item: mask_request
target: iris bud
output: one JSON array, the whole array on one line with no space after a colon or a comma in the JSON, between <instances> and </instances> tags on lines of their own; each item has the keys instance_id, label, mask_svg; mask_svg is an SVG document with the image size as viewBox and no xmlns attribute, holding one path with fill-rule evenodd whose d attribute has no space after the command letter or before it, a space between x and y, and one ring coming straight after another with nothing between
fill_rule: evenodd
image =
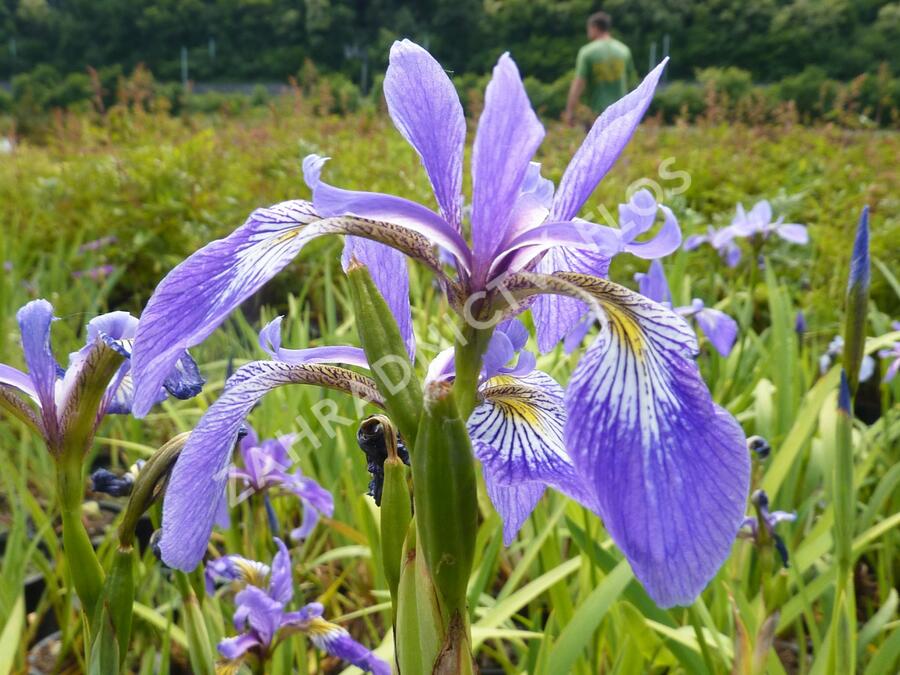
<instances>
[{"instance_id":1,"label":"iris bud","mask_svg":"<svg viewBox=\"0 0 900 675\"><path fill-rule=\"evenodd\" d=\"M754 435L747 439L747 443L748 449L754 453L758 458L762 460L767 458L771 451L771 447L766 439L758 435Z\"/></svg>"},{"instance_id":2,"label":"iris bud","mask_svg":"<svg viewBox=\"0 0 900 675\"><path fill-rule=\"evenodd\" d=\"M865 331L870 281L869 232L869 222L868 207L864 207L857 227L850 266L850 270L845 298L845 317L843 360L851 396L855 394L860 378L860 371L863 360L865 344Z\"/></svg>"}]
</instances>

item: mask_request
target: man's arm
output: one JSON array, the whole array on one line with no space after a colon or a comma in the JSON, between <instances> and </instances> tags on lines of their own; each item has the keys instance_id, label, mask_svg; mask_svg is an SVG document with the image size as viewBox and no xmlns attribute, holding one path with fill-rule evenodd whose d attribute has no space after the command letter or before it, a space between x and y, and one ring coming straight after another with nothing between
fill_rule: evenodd
<instances>
[{"instance_id":1,"label":"man's arm","mask_svg":"<svg viewBox=\"0 0 900 675\"><path fill-rule=\"evenodd\" d=\"M569 90L566 108L563 119L567 125L572 125L574 118L575 109L584 91L586 85L586 81L583 77L576 75L573 79Z\"/></svg>"}]
</instances>

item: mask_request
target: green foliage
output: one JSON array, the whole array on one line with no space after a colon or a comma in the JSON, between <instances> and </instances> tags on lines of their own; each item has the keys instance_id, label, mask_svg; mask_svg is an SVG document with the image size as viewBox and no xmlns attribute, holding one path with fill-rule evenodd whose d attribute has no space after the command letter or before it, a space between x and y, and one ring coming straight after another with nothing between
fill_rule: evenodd
<instances>
[{"instance_id":1,"label":"green foliage","mask_svg":"<svg viewBox=\"0 0 900 675\"><path fill-rule=\"evenodd\" d=\"M471 581L468 586L474 649L483 671L510 673L731 672L736 661L760 648L768 673L792 672L791 655L803 654L806 671L826 665L830 625L838 614L831 492L838 431L835 406L836 368L820 376L818 358L841 324L848 251L860 205L872 205L872 296L868 334L880 336L900 313L891 255L900 233L897 197L892 190L900 141L896 132L797 127L791 121L760 127L703 118L696 126L643 125L583 214L599 222L602 207L614 212L632 182L645 176L659 182L687 235L729 223L736 203L771 197L777 214L809 226L811 245L802 248L773 240L767 244L765 279L746 250L742 266L728 270L709 248L677 253L666 264L678 304L697 296L740 319L739 346L725 359L704 345L698 362L718 401L736 415L747 432L767 436L774 455L755 467L754 484L768 490L774 509L798 511L798 522L779 525L793 562L760 588L760 556L750 543L741 539L721 572L693 607L660 611L637 584L597 518L558 494L547 494L513 546L502 547L500 519L482 499ZM63 114L38 145L24 140L0 166L0 198L7 207L0 228L0 262L9 263L0 279L0 361L21 365L14 310L33 297L48 297L58 309L52 337L60 355L80 347L85 321L106 309L140 310L158 279L192 250L235 229L256 206L307 196L298 162L308 151L331 155L324 179L339 186L388 192L433 205L421 162L382 114L316 115L315 83L307 94L299 82L300 95L234 114L174 117L132 85L105 115ZM312 242L296 262L195 351L208 385L197 400L166 402L146 420L106 419L88 461L120 470L194 424L221 391L228 363L263 357L255 332L277 312L285 314L284 345L357 344L350 289L339 267L339 241ZM0 577L0 670L21 671L43 618L53 616L63 631L59 663L87 671L78 610L65 587L67 571L53 505L53 463L24 426L5 417L0 422L0 529L8 536ZM387 659L391 652L389 591L379 566L379 515L364 494L369 479L350 424L298 444L299 467L335 495L335 514L292 549L298 602L322 601L327 615ZM853 646L860 672L896 673L899 633L896 625L900 439L899 381L860 392L882 415L875 423L852 422L855 511L851 553L858 578ZM203 593L201 580L162 570L149 549L135 549L135 619L125 668L133 672L212 670L217 640L231 634L232 592ZM364 414L345 398L305 387L284 387L271 394L251 415L261 438L317 426L313 410L324 395L342 417L357 421ZM269 562L273 552L263 505L249 500L233 510L231 527L215 531L212 548ZM411 284L420 366L454 340L427 274L413 265ZM548 135L539 157L546 175L557 182L583 133L547 121ZM271 672L339 672L335 661L318 657L298 637L278 649ZM93 522L98 497L92 494L82 513L105 569L112 569L116 523ZM303 517L296 499L276 496L271 503L284 530L298 525ZM539 366L564 383L575 361L560 351L541 356ZM24 578L38 576L49 582L27 614L21 598ZM612 277L626 281L646 264L623 256L615 261ZM429 577L404 568L400 594L423 587ZM809 332L795 337L792 317L798 308L805 311ZM95 250L78 250L85 243L111 234L118 239ZM869 354L898 339L895 334L867 342ZM71 275L103 265L117 268L106 276ZM684 170L691 176L685 192L671 173ZM772 601L781 604L778 623L769 620ZM774 649L768 649L764 628L774 630ZM159 509L152 509L152 527L159 526Z\"/></svg>"}]
</instances>

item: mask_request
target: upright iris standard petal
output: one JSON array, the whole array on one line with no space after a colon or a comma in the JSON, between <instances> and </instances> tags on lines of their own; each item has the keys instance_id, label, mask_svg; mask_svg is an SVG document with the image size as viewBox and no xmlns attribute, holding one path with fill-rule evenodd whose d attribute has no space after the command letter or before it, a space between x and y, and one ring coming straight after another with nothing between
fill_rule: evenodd
<instances>
[{"instance_id":1,"label":"upright iris standard petal","mask_svg":"<svg viewBox=\"0 0 900 675\"><path fill-rule=\"evenodd\" d=\"M23 352L28 369L28 375L41 406L41 412L45 429L51 439L55 437L58 432L57 413L55 399L56 384L61 370L52 352L50 341L50 327L54 319L52 306L47 300L39 299L28 303L18 310L17 319L21 334Z\"/></svg>"},{"instance_id":2,"label":"upright iris standard petal","mask_svg":"<svg viewBox=\"0 0 900 675\"><path fill-rule=\"evenodd\" d=\"M472 157L472 245L476 283L483 283L492 260L506 236L510 218L532 158L544 136L544 129L532 108L515 64L507 53L499 59L485 93L485 105L479 121Z\"/></svg>"},{"instance_id":3,"label":"upright iris standard petal","mask_svg":"<svg viewBox=\"0 0 900 675\"><path fill-rule=\"evenodd\" d=\"M551 486L584 503L591 503L590 497L576 473L565 447L563 437L566 415L562 387L547 374L537 371L523 378L500 376L487 381L482 389L483 402L474 410L467 423L476 456L482 463L489 496L504 522L504 541L508 546L542 495L546 486Z\"/></svg>"},{"instance_id":4,"label":"upright iris standard petal","mask_svg":"<svg viewBox=\"0 0 900 675\"><path fill-rule=\"evenodd\" d=\"M277 601L285 605L293 599L293 590L292 573L290 553L282 540L276 537L274 538L278 551L274 557L272 563L271 574L268 589L268 594Z\"/></svg>"},{"instance_id":5,"label":"upright iris standard petal","mask_svg":"<svg viewBox=\"0 0 900 675\"><path fill-rule=\"evenodd\" d=\"M538 349L542 352L549 352L567 335L575 328L588 309L586 304L573 298L557 295L544 295L537 298L532 310L537 332ZM537 267L538 271L547 274L562 270L602 277L607 276L611 260L609 256L584 250L558 248L548 252Z\"/></svg>"},{"instance_id":6,"label":"upright iris standard petal","mask_svg":"<svg viewBox=\"0 0 900 675\"><path fill-rule=\"evenodd\" d=\"M654 260L651 264L646 274L639 273L635 275L635 279L638 281L640 293L646 297L658 303L671 303L671 295L666 278L662 263L658 260Z\"/></svg>"},{"instance_id":7,"label":"upright iris standard petal","mask_svg":"<svg viewBox=\"0 0 900 675\"><path fill-rule=\"evenodd\" d=\"M749 484L749 461L743 432L732 416L714 404L692 358L697 346L692 332L683 320L666 308L605 281L598 293L607 317L603 330L576 367L565 395L567 408L566 444L577 470L591 485L604 523L652 598L662 607L692 603L727 557L742 520Z\"/></svg>"},{"instance_id":8,"label":"upright iris standard petal","mask_svg":"<svg viewBox=\"0 0 900 675\"><path fill-rule=\"evenodd\" d=\"M809 237L806 225L789 223L791 224L780 224L775 229L776 234L785 241L792 243L804 245L808 243Z\"/></svg>"},{"instance_id":9,"label":"upright iris standard petal","mask_svg":"<svg viewBox=\"0 0 900 675\"><path fill-rule=\"evenodd\" d=\"M319 219L308 202L284 202L270 209L257 209L245 224L223 239L212 242L196 252L170 272L159 285L147 304L138 327L132 359L132 371L135 382L134 414L139 417L145 415L155 402L159 389L184 351L208 337L229 314L290 262L310 238L319 233L307 225Z\"/></svg>"},{"instance_id":10,"label":"upright iris standard petal","mask_svg":"<svg viewBox=\"0 0 900 675\"><path fill-rule=\"evenodd\" d=\"M427 173L444 220L459 231L461 223L462 180L463 151L466 133L465 117L455 88L443 68L427 51L409 40L394 42L390 54L390 63L384 80L383 89L389 112L396 127L419 155Z\"/></svg>"},{"instance_id":11,"label":"upright iris standard petal","mask_svg":"<svg viewBox=\"0 0 900 675\"><path fill-rule=\"evenodd\" d=\"M415 337L413 329L409 293L409 277L406 256L398 250L371 240L357 237L347 237L342 258L343 269L346 271L354 260L365 265L368 269L373 281L386 302L396 320L410 358L414 360L416 348Z\"/></svg>"},{"instance_id":12,"label":"upright iris standard petal","mask_svg":"<svg viewBox=\"0 0 900 675\"><path fill-rule=\"evenodd\" d=\"M370 367L362 349L357 347L340 346L317 347L302 349L282 348L281 343L281 324L284 316L278 316L267 324L259 333L259 346L274 359L288 363L341 363L366 368ZM254 445L259 442L248 435L242 443Z\"/></svg>"},{"instance_id":13,"label":"upright iris standard petal","mask_svg":"<svg viewBox=\"0 0 900 675\"><path fill-rule=\"evenodd\" d=\"M418 233L450 253L465 270L470 269L470 255L467 244L460 233L450 224L432 210L420 204L395 196L377 193L340 189L325 183L319 176L327 158L312 154L303 159L304 180L312 191L315 210L323 217L354 215L393 223Z\"/></svg>"},{"instance_id":14,"label":"upright iris standard petal","mask_svg":"<svg viewBox=\"0 0 900 675\"><path fill-rule=\"evenodd\" d=\"M738 330L737 322L731 317L717 309L703 307L693 315L698 325L717 351L723 356L730 354L735 342Z\"/></svg>"},{"instance_id":15,"label":"upright iris standard petal","mask_svg":"<svg viewBox=\"0 0 900 675\"><path fill-rule=\"evenodd\" d=\"M187 571L192 570L202 559L214 523L224 500L231 456L243 421L249 411L269 391L284 384L295 383L317 384L343 390L371 401L380 401L379 396L372 381L344 369L314 364L289 364L273 360L246 364L230 378L222 395L206 412L191 434L173 469L163 507L162 537L160 544L163 560L170 566Z\"/></svg>"},{"instance_id":16,"label":"upright iris standard petal","mask_svg":"<svg viewBox=\"0 0 900 675\"><path fill-rule=\"evenodd\" d=\"M599 183L618 158L633 134L651 101L658 81L666 64L667 58L653 69L636 89L606 109L596 121L585 140L569 164L558 187L551 212L550 220L568 220L576 215Z\"/></svg>"}]
</instances>

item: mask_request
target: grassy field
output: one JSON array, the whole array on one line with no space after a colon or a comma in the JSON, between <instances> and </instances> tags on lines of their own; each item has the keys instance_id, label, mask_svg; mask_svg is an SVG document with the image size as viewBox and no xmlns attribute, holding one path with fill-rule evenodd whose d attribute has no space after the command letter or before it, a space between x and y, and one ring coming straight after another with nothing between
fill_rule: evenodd
<instances>
[{"instance_id":1,"label":"grassy field","mask_svg":"<svg viewBox=\"0 0 900 675\"><path fill-rule=\"evenodd\" d=\"M774 509L797 512L797 522L779 525L792 561L788 568L769 567L750 541L738 540L729 560L695 606L660 611L631 577L598 518L556 493L546 496L511 548L502 547L500 519L485 501L469 600L479 662L485 673L826 672L835 592L833 484L838 366L820 374L819 357L842 327L842 303L853 231L862 205L872 206L873 280L868 329L870 354L900 339L888 326L900 316L900 287L896 277L900 223L900 134L823 127L661 126L645 123L588 206L588 219L624 201L628 186L643 178L659 185L687 235L729 223L737 203L770 198L778 215L809 226L810 246L773 242L764 249L764 271L747 261L729 270L709 248L674 254L665 264L677 305L698 297L738 318L739 345L726 359L705 348L699 363L717 401L735 414L747 433L768 438L773 454L754 466L754 485L766 488ZM64 115L40 142L25 142L0 161L0 263L0 362L22 366L14 311L31 298L46 297L57 308L53 339L58 356L80 347L87 319L110 308L138 312L164 273L199 246L234 229L255 206L308 195L298 163L310 151L333 157L324 178L335 185L393 193L431 204L429 186L417 158L381 114L322 118L307 114L302 101L282 101L252 118L181 118L115 109L104 119ZM200 397L164 405L144 420L120 418L105 420L89 459L96 466L126 467L178 432L189 430L221 390L228 366L263 357L255 333L275 314L286 314L286 346L358 343L335 239L310 244L298 260L194 352L208 383ZM53 507L53 461L22 424L5 420L0 426L0 530L5 534L0 602L0 673L22 671L29 648L52 627L59 627L63 648L52 668L78 668L82 627L66 589L66 568ZM897 592L900 554L900 381L880 383L887 363L860 390L853 431L856 497L854 544L856 582L854 642L860 673L896 673L900 647ZM303 602L316 599L362 643L389 653L390 604L379 560L379 513L365 493L369 477L351 425L323 445L300 447L301 468L335 496L335 511L294 554ZM170 576L145 549L140 564L131 667L142 674L188 668L186 616ZM251 418L261 438L293 430L321 397L333 398L341 415L359 416L347 399L307 388L287 386L268 396ZM412 268L413 309L422 367L451 339L440 317L447 312L424 270ZM232 525L213 538L218 548L267 562L271 557L262 504L251 500L232 514ZM271 672L341 672L342 664L322 657L298 638L279 649ZM557 181L583 134L551 124L540 157L545 175ZM211 642L231 633L231 595L220 593L200 598ZM85 510L105 559L113 553L108 526L116 501L90 495ZM541 357L538 365L564 383L576 362L560 350ZM613 266L611 277L627 284L646 264L622 255ZM286 497L273 500L281 523L300 523L297 501ZM797 310L806 315L806 333L794 333ZM83 246L104 236L115 239L91 251ZM750 670L754 647L763 670Z\"/></svg>"}]
</instances>

